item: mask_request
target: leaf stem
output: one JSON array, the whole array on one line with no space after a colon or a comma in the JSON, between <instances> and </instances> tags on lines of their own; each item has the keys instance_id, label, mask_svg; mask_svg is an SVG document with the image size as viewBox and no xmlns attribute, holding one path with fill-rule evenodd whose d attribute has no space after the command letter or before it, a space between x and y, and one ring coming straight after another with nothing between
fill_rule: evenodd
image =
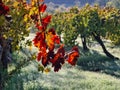
<instances>
[{"instance_id":1,"label":"leaf stem","mask_svg":"<svg viewBox=\"0 0 120 90\"><path fill-rule=\"evenodd\" d=\"M40 11L39 13L40 10L39 5L40 7L39 0L37 0L38 12L39 17L38 18L40 24L42 25L42 19Z\"/></svg>"}]
</instances>

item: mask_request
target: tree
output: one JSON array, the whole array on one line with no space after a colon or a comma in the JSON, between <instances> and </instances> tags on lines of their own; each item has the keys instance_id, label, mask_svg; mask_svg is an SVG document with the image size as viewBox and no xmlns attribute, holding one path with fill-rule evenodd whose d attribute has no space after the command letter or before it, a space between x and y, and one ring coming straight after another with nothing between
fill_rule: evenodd
<instances>
[{"instance_id":1,"label":"tree","mask_svg":"<svg viewBox=\"0 0 120 90\"><path fill-rule=\"evenodd\" d=\"M77 16L79 13L79 9L76 7L74 7L69 10L71 11L65 12L64 13L62 12L55 14L52 20L52 24L51 24L57 31L59 35L64 35L62 36L63 38L63 43L65 43L65 45L69 46L73 45L78 44L76 41L76 40L80 34L81 37L83 46L83 50L87 51L89 50L86 43L86 38L84 33L82 33L85 27L84 26L82 23L76 23L76 21L81 20L81 17L77 17Z\"/></svg>"},{"instance_id":2,"label":"tree","mask_svg":"<svg viewBox=\"0 0 120 90\"><path fill-rule=\"evenodd\" d=\"M110 39L114 45L120 45L120 24L119 26L120 20L119 22L120 18L120 10L116 8L110 7L106 7L104 8L100 10L99 9L99 13L101 13L100 18L101 16L101 18L104 23L104 25L102 26L104 26L106 30L103 30L107 32L107 33L105 38Z\"/></svg>"},{"instance_id":3,"label":"tree","mask_svg":"<svg viewBox=\"0 0 120 90\"><path fill-rule=\"evenodd\" d=\"M85 51L88 51L89 50L86 43L86 38L89 37L89 33L88 35L86 28L87 30L87 25L86 27L87 23L87 18L84 18L86 17L82 15L82 13L86 13L85 12L88 8L84 8L84 9L79 11L79 13L72 19L72 26L75 27L75 28L80 35L83 47L84 52ZM81 14L79 14L80 13L81 11ZM84 20L84 21L83 22L83 20ZM84 10L85 10L85 11L84 11Z\"/></svg>"},{"instance_id":4,"label":"tree","mask_svg":"<svg viewBox=\"0 0 120 90\"><path fill-rule=\"evenodd\" d=\"M106 8L101 8L97 6L95 6L93 7L87 4L86 6L81 9L79 14L75 16L77 17L73 18L75 19L76 27L79 28L81 36L82 35L83 35L84 33L85 37L90 36L94 37L99 44L100 44L102 48L104 53L109 57L113 59L119 59L115 57L113 55L109 53L104 44L101 38L101 37L105 37L107 33L110 33L111 31L118 30L119 25L117 24L116 26L116 21L118 24L119 20L119 17L118 10L114 8L104 7Z\"/></svg>"}]
</instances>

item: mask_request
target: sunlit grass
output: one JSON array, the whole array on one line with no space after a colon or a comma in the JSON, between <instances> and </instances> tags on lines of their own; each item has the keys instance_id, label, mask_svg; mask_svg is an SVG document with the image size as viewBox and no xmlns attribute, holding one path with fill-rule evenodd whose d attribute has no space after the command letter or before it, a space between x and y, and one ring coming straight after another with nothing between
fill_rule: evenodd
<instances>
[{"instance_id":1,"label":"sunlit grass","mask_svg":"<svg viewBox=\"0 0 120 90\"><path fill-rule=\"evenodd\" d=\"M5 90L119 90L120 88L120 79L109 75L107 75L104 73L95 72L91 71L84 71L80 69L79 68L78 66L74 67L72 67L68 65L64 65L62 69L58 72L56 73L52 71L51 72L47 74L43 74L43 73L37 71L37 67L34 64L34 62L31 62L29 65L21 69L22 70L18 73L17 73L9 80L8 81L6 85Z\"/></svg>"}]
</instances>

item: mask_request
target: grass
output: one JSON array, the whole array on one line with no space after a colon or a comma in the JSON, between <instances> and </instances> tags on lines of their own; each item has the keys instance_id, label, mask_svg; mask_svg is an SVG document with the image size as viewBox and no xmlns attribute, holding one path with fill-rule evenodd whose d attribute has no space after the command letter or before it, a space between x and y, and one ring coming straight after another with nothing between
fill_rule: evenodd
<instances>
[{"instance_id":1,"label":"grass","mask_svg":"<svg viewBox=\"0 0 120 90\"><path fill-rule=\"evenodd\" d=\"M18 64L24 60L26 60L26 64L21 67L20 67L19 71L14 74L6 81L4 90L120 90L120 60L113 60L107 57L103 54L101 49L98 43L96 47L91 47L91 49L89 53L85 53L81 52L81 55L79 60L78 61L76 66L74 67L65 63L62 68L59 72L55 73L52 69L50 73L46 73L38 72L38 67L36 62L35 61L31 61L27 62L27 58L23 53L15 54L14 55L14 63L9 66L9 72L11 72ZM108 44L106 44L110 52L119 57L120 57L120 47L117 47L113 48Z\"/></svg>"},{"instance_id":2,"label":"grass","mask_svg":"<svg viewBox=\"0 0 120 90\"><path fill-rule=\"evenodd\" d=\"M113 60L101 54L95 53L91 55L81 56L81 57L78 62L77 64L81 67L78 68L89 71L99 72L111 75L117 77L119 77L120 79L120 60Z\"/></svg>"},{"instance_id":3,"label":"grass","mask_svg":"<svg viewBox=\"0 0 120 90\"><path fill-rule=\"evenodd\" d=\"M100 54L96 53L94 53L91 55L87 53L86 55L82 55L77 64L78 64L77 66L73 67L67 64L64 65L62 69L58 72L56 73L52 71L49 73L48 74L39 72L37 70L37 63L36 65L35 61L31 61L26 65L20 69L20 72L14 74L6 83L4 90L120 90L120 77L119 79L120 71L120 62L119 60L115 61L111 60L108 58ZM23 58L23 54L20 58L18 59Z\"/></svg>"},{"instance_id":4,"label":"grass","mask_svg":"<svg viewBox=\"0 0 120 90\"><path fill-rule=\"evenodd\" d=\"M74 67L72 67L68 65L64 65L64 67L57 73L51 71L51 72L47 74L43 73L37 71L37 67L34 62L29 62L31 63L27 66L21 69L21 71L12 76L10 80L8 80L6 86L5 85L5 90L119 90L120 88L120 79L109 75L107 75L104 73L95 72L91 71L85 71L81 69L77 69L79 68L78 66Z\"/></svg>"}]
</instances>

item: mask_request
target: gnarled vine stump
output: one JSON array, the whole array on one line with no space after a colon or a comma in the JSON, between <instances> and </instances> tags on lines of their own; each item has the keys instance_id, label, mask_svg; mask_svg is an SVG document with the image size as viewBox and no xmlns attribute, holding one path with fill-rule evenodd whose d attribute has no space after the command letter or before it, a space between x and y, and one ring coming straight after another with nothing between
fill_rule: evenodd
<instances>
[{"instance_id":1,"label":"gnarled vine stump","mask_svg":"<svg viewBox=\"0 0 120 90\"><path fill-rule=\"evenodd\" d=\"M12 59L12 54L11 50L12 50L11 44L11 40L9 39L5 39L1 37L0 38L0 90L2 90L4 81L4 75L7 74L8 65L8 61L9 63Z\"/></svg>"}]
</instances>

